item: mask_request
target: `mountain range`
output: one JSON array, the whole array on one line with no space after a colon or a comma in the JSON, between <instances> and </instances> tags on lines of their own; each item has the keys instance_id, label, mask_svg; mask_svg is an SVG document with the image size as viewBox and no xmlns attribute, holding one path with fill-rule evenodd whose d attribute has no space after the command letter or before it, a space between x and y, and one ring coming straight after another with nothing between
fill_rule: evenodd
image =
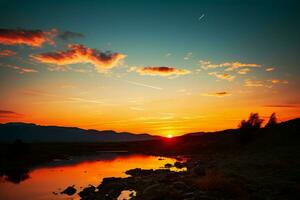
<instances>
[{"instance_id":1,"label":"mountain range","mask_svg":"<svg viewBox=\"0 0 300 200\"><path fill-rule=\"evenodd\" d=\"M30 123L12 122L13 123L0 124L0 142L12 142L18 139L20 139L25 142L116 142L135 141L139 141L152 140L160 137L158 136L154 136L147 134L135 134L127 132L117 132L110 130L105 130L101 131L90 129L86 130L75 127L46 126L43 126Z\"/></svg>"},{"instance_id":2,"label":"mountain range","mask_svg":"<svg viewBox=\"0 0 300 200\"><path fill-rule=\"evenodd\" d=\"M10 122L12 123L0 124L0 142L9 143L19 139L25 142L120 142L143 141L162 139L163 137L146 134L137 134L126 132L116 132L112 130L102 130L102 131L90 129L83 129L75 127L46 126L29 123L15 122ZM300 117L292 120L281 122L271 129L262 130L264 137L268 136L268 139L272 138L276 138L281 141L285 138L295 138L295 136L300 137L294 134L299 131L300 125ZM229 129L225 130L212 132L201 132L189 133L173 138L177 140L187 140L185 139L193 140L199 137L204 138L219 138L222 136L228 136L234 133L238 133L238 129ZM213 141L219 141L214 139L213 139Z\"/></svg>"}]
</instances>

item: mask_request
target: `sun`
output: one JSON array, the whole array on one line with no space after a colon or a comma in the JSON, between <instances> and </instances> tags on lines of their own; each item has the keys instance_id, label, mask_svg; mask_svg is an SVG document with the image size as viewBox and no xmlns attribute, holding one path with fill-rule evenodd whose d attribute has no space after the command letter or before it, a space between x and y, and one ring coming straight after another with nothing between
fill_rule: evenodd
<instances>
[{"instance_id":1,"label":"sun","mask_svg":"<svg viewBox=\"0 0 300 200\"><path fill-rule=\"evenodd\" d=\"M168 138L173 138L173 135L172 134L168 134L167 137Z\"/></svg>"}]
</instances>

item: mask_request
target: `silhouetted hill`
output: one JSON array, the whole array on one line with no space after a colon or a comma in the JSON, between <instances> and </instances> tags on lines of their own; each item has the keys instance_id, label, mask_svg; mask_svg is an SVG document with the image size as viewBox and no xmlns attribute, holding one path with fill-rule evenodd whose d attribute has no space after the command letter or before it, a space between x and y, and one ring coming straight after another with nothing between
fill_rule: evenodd
<instances>
[{"instance_id":1,"label":"silhouetted hill","mask_svg":"<svg viewBox=\"0 0 300 200\"><path fill-rule=\"evenodd\" d=\"M125 132L117 132L110 130L99 131L91 129L87 130L74 127L45 126L38 125L30 123L21 123L12 123L0 124L0 142L12 142L18 139L27 142L118 142L135 141L139 141L150 140L158 138L157 136L152 136L148 134L136 134Z\"/></svg>"},{"instance_id":2,"label":"silhouetted hill","mask_svg":"<svg viewBox=\"0 0 300 200\"><path fill-rule=\"evenodd\" d=\"M0 142L11 142L20 139L26 142L121 142L142 141L159 139L163 144L157 141L159 145L154 148L169 148L168 145L163 145L167 139L160 137L147 134L134 134L126 132L122 132L118 133L111 130L100 131L91 129L87 130L74 127L44 126L28 123L9 123L5 124L0 124ZM202 132L190 133L180 136L172 138L171 149L190 149L191 151L214 147L221 148L229 148L238 145L238 141L239 129L227 129L227 130L212 132ZM254 142L249 146L260 146L265 147L269 145L282 145L295 143L299 143L300 133L300 117L289 121L282 122L271 128L263 128L258 130L256 134L257 136ZM147 149L143 144L142 143L143 148Z\"/></svg>"}]
</instances>

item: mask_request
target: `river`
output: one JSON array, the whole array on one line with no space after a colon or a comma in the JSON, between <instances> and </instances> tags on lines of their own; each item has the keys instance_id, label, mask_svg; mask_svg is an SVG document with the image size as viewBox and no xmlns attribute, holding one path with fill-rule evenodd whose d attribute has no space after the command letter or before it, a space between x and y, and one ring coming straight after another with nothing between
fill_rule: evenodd
<instances>
[{"instance_id":1,"label":"river","mask_svg":"<svg viewBox=\"0 0 300 200\"><path fill-rule=\"evenodd\" d=\"M103 152L96 155L71 157L67 160L58 160L38 166L21 175L18 175L19 180L14 177L2 176L0 179L0 199L7 200L76 200L81 198L76 194L69 196L64 194L60 194L66 187L74 185L78 192L88 185L98 186L104 177L124 177L128 176L124 172L129 169L137 168L148 169L158 169L169 163L173 164L176 159L138 154L131 154L119 152ZM119 199L126 199L126 197L122 198Z\"/></svg>"}]
</instances>

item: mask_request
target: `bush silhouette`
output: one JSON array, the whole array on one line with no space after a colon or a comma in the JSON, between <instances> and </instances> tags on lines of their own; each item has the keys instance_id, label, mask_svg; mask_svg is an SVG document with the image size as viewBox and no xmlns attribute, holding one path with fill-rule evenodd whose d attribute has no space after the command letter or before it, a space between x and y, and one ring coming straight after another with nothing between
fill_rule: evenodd
<instances>
[{"instance_id":1,"label":"bush silhouette","mask_svg":"<svg viewBox=\"0 0 300 200\"><path fill-rule=\"evenodd\" d=\"M263 122L263 119L260 118L258 113L251 113L248 119L249 120L242 120L239 126L240 132L240 142L244 144L251 142L254 138L255 134L256 131L260 129Z\"/></svg>"},{"instance_id":2,"label":"bush silhouette","mask_svg":"<svg viewBox=\"0 0 300 200\"><path fill-rule=\"evenodd\" d=\"M264 128L270 128L274 127L278 124L277 120L276 113L272 113L270 117L268 122L267 123Z\"/></svg>"}]
</instances>

